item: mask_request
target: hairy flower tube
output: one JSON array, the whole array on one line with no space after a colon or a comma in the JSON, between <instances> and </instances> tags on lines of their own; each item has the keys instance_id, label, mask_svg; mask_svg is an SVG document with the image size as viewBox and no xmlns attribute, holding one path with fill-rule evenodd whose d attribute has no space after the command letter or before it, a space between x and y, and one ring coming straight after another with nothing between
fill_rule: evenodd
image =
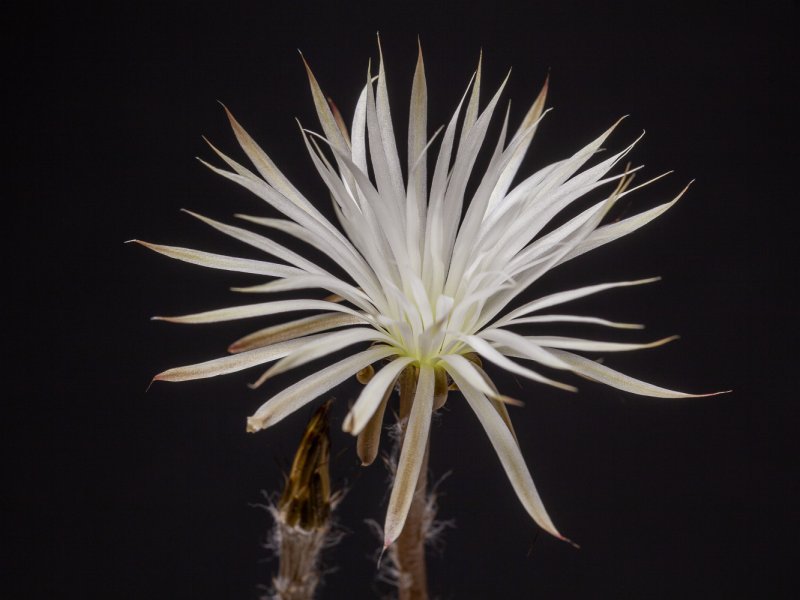
<instances>
[{"instance_id":1,"label":"hairy flower tube","mask_svg":"<svg viewBox=\"0 0 800 600\"><path fill-rule=\"evenodd\" d=\"M260 385L273 376L351 346L353 354L276 393L247 419L247 429L253 432L270 427L357 373L366 384L343 423L345 430L359 437L358 452L364 465L375 459L387 399L401 378L413 378L413 397L385 523L385 546L392 544L402 532L426 452L432 413L444 404L448 389L458 389L480 421L522 505L540 527L564 540L547 514L519 448L505 404L514 401L499 392L482 367L483 363L562 390L576 390L555 376L570 373L635 394L666 398L693 397L634 379L575 352L615 352L657 347L673 337L642 344L520 333L538 324L581 323L600 328L636 329L642 326L561 312L561 304L604 291L653 282L657 278L591 284L522 303L514 300L553 268L638 229L671 208L678 198L636 215L604 225L604 217L618 200L635 190L629 186L634 168L608 175L630 151L633 144L585 169L615 127L611 128L571 156L518 180L517 172L545 111L547 82L517 129L510 135L507 113L485 169L475 167L507 78L485 106L480 109L481 63L449 122L428 138L426 74L420 52L412 84L405 174L398 151L390 110L382 56L376 77L369 68L349 130L335 106L329 105L307 63L306 68L322 134L300 128L312 163L330 192L339 225L333 223L280 172L273 162L228 112L234 134L256 173L211 146L230 171L205 163L211 170L249 190L284 217L238 216L253 225L284 233L328 256L330 265L323 266L261 234L190 213L213 228L277 259L254 260L144 242L139 243L161 254L201 266L263 276L267 282L234 290L248 295L314 289L302 299L267 301L157 319L178 323L211 323L302 311L312 314L260 330L231 344L228 356L159 373L155 380L182 381L216 376L274 362L255 384ZM602 199L558 225L553 219L588 193L606 187ZM469 180L477 182L474 193L467 194Z\"/></svg>"}]
</instances>

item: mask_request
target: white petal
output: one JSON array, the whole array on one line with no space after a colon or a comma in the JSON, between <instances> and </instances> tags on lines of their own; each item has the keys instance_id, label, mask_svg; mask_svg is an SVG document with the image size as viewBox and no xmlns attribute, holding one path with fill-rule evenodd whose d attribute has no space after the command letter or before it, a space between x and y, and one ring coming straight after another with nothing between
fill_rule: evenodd
<instances>
[{"instance_id":1,"label":"white petal","mask_svg":"<svg viewBox=\"0 0 800 600\"><path fill-rule=\"evenodd\" d=\"M331 275L311 274L300 274L253 286L230 288L234 291L246 293L274 293L293 290L318 288L326 290L339 296L354 304L363 310L372 313L376 311L371 302L371 298L357 288Z\"/></svg>"},{"instance_id":2,"label":"white petal","mask_svg":"<svg viewBox=\"0 0 800 600\"><path fill-rule=\"evenodd\" d=\"M629 218L598 228L561 261L564 262L629 234L658 217L672 207L688 189L687 185L676 198L669 202Z\"/></svg>"},{"instance_id":3,"label":"white petal","mask_svg":"<svg viewBox=\"0 0 800 600\"><path fill-rule=\"evenodd\" d=\"M360 318L365 322L369 323L368 317L349 308L335 303L318 300L284 300L278 301L231 307L224 308L187 315L168 317L157 316L152 319L178 323L188 323L193 324L218 322L271 315L288 312L311 310L325 310L345 313Z\"/></svg>"},{"instance_id":4,"label":"white petal","mask_svg":"<svg viewBox=\"0 0 800 600\"><path fill-rule=\"evenodd\" d=\"M279 374L350 346L359 343L379 340L389 343L393 342L389 337L371 328L358 327L336 332L323 334L311 345L301 347L276 363L253 386L258 387L266 380Z\"/></svg>"},{"instance_id":5,"label":"white petal","mask_svg":"<svg viewBox=\"0 0 800 600\"><path fill-rule=\"evenodd\" d=\"M532 370L522 366L510 360L487 342L479 337L475 336L463 336L463 340L476 352L491 362L506 370L541 383L543 383L569 391L577 392L577 388L573 386L550 379Z\"/></svg>"},{"instance_id":6,"label":"white petal","mask_svg":"<svg viewBox=\"0 0 800 600\"><path fill-rule=\"evenodd\" d=\"M384 547L390 546L399 536L403 528L418 482L427 447L432 411L434 384L434 369L428 365L421 365L419 377L400 456L389 502L384 529L385 540Z\"/></svg>"},{"instance_id":7,"label":"white petal","mask_svg":"<svg viewBox=\"0 0 800 600\"><path fill-rule=\"evenodd\" d=\"M397 352L385 346L372 348L347 358L324 369L285 389L261 406L252 416L247 419L247 431L254 432L266 428L278 422L293 412L301 408L319 396L347 379L370 364Z\"/></svg>"},{"instance_id":8,"label":"white petal","mask_svg":"<svg viewBox=\"0 0 800 600\"><path fill-rule=\"evenodd\" d=\"M570 322L595 324L614 328L627 329L642 329L645 327L640 324L635 324L615 322L599 318L586 316L568 315L552 314L554 315L543 315L513 319L505 323L505 326L509 326L521 324L546 323L553 322Z\"/></svg>"},{"instance_id":9,"label":"white petal","mask_svg":"<svg viewBox=\"0 0 800 600\"><path fill-rule=\"evenodd\" d=\"M491 405L483 394L457 373L451 371L451 375L484 428L513 487L523 506L537 524L546 531L559 539L566 540L555 527L542 502L515 438L498 413Z\"/></svg>"},{"instance_id":10,"label":"white petal","mask_svg":"<svg viewBox=\"0 0 800 600\"><path fill-rule=\"evenodd\" d=\"M314 273L326 273L326 271L314 263L268 238L254 233L241 228L225 224L185 209L186 213L200 220L221 232L258 249L282 259L300 269Z\"/></svg>"},{"instance_id":11,"label":"white petal","mask_svg":"<svg viewBox=\"0 0 800 600\"><path fill-rule=\"evenodd\" d=\"M498 320L493 326L497 327L504 325L511 320L539 310L580 298L596 293L610 289L651 283L660 280L659 276L640 280L617 282L593 285L557 293L540 298L524 305L512 311Z\"/></svg>"},{"instance_id":12,"label":"white petal","mask_svg":"<svg viewBox=\"0 0 800 600\"><path fill-rule=\"evenodd\" d=\"M518 334L506 330L493 328L482 331L479 336L485 339L490 340L498 344L512 349L520 353L524 358L538 362L543 365L553 368L560 369L569 369L568 365L558 359L551 353L540 346L545 344L539 344L534 337L524 337Z\"/></svg>"},{"instance_id":13,"label":"white petal","mask_svg":"<svg viewBox=\"0 0 800 600\"><path fill-rule=\"evenodd\" d=\"M679 336L672 336L647 343L626 343L608 342L556 336L525 336L526 339L536 344L550 348L573 350L592 352L608 352L627 351L654 348L666 344L679 338Z\"/></svg>"},{"instance_id":14,"label":"white petal","mask_svg":"<svg viewBox=\"0 0 800 600\"><path fill-rule=\"evenodd\" d=\"M576 373L582 375L588 379L602 383L621 390L640 395L662 398L685 398L717 395L727 392L719 392L703 394L692 394L680 392L663 388L632 378L586 358L564 351L554 349L553 352L566 363L570 364L571 369Z\"/></svg>"},{"instance_id":15,"label":"white petal","mask_svg":"<svg viewBox=\"0 0 800 600\"><path fill-rule=\"evenodd\" d=\"M294 186L275 165L269 157L239 124L228 109L223 105L225 111L238 142L262 177L273 187L296 204L307 210L311 205L308 200L303 197Z\"/></svg>"},{"instance_id":16,"label":"white petal","mask_svg":"<svg viewBox=\"0 0 800 600\"><path fill-rule=\"evenodd\" d=\"M299 269L275 263L227 256L179 247L159 245L137 240L132 241L156 252L172 258L193 264L216 269L275 277L283 277L303 273Z\"/></svg>"},{"instance_id":17,"label":"white petal","mask_svg":"<svg viewBox=\"0 0 800 600\"><path fill-rule=\"evenodd\" d=\"M495 399L501 402L512 403L518 403L507 396L498 394L497 390L490 385L488 377L485 377L481 369L459 354L442 355L439 360L444 364L447 371L451 374L457 372L461 378L470 382L468 383L488 397Z\"/></svg>"}]
</instances>

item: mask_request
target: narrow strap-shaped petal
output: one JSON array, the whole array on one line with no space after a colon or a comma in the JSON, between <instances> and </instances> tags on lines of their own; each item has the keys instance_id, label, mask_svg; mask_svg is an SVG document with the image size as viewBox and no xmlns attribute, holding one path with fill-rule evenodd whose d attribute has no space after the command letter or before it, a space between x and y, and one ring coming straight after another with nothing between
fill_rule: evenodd
<instances>
[{"instance_id":1,"label":"narrow strap-shaped petal","mask_svg":"<svg viewBox=\"0 0 800 600\"><path fill-rule=\"evenodd\" d=\"M568 365L556 357L550 352L541 347L543 344L536 343L536 338L530 337L524 337L513 332L502 329L493 328L482 331L478 336L501 345L509 347L518 352L527 359L532 360L549 367L559 369L569 369Z\"/></svg>"},{"instance_id":2,"label":"narrow strap-shaped petal","mask_svg":"<svg viewBox=\"0 0 800 600\"><path fill-rule=\"evenodd\" d=\"M376 109L380 130L381 139L386 157L392 184L401 197L404 191L399 157L392 123L382 50L379 37L378 39L379 61L379 72L376 97Z\"/></svg>"},{"instance_id":3,"label":"narrow strap-shaped petal","mask_svg":"<svg viewBox=\"0 0 800 600\"><path fill-rule=\"evenodd\" d=\"M553 349L554 353L565 362L569 364L574 372L587 378L633 394L661 398L686 398L710 396L727 393L726 391L702 394L692 394L666 389L630 377L584 357L569 352Z\"/></svg>"},{"instance_id":4,"label":"narrow strap-shaped petal","mask_svg":"<svg viewBox=\"0 0 800 600\"><path fill-rule=\"evenodd\" d=\"M513 488L525 509L538 525L553 536L568 541L555 527L542 502L515 438L498 413L491 405L483 394L457 373L451 372L453 378L482 425L509 479Z\"/></svg>"},{"instance_id":5,"label":"narrow strap-shaped petal","mask_svg":"<svg viewBox=\"0 0 800 600\"><path fill-rule=\"evenodd\" d=\"M469 345L473 350L491 362L506 370L541 383L543 383L569 391L575 392L578 389L573 386L553 380L514 362L509 359L483 339L477 336L463 336L463 341Z\"/></svg>"},{"instance_id":6,"label":"narrow strap-shaped petal","mask_svg":"<svg viewBox=\"0 0 800 600\"><path fill-rule=\"evenodd\" d=\"M473 83L469 101L466 109L459 142L459 146L463 145L467 136L477 120L479 112L480 93L481 83L482 59L482 49L479 54L479 61L473 79Z\"/></svg>"},{"instance_id":7,"label":"narrow strap-shaped petal","mask_svg":"<svg viewBox=\"0 0 800 600\"><path fill-rule=\"evenodd\" d=\"M593 324L615 328L624 329L643 329L645 325L628 323L616 322L600 318L585 316L557 314L552 314L548 315L540 315L513 319L505 323L506 327L514 325L557 322L568 322Z\"/></svg>"},{"instance_id":8,"label":"narrow strap-shaped petal","mask_svg":"<svg viewBox=\"0 0 800 600\"><path fill-rule=\"evenodd\" d=\"M361 256L352 245L332 223L319 213L310 214L290 201L265 182L259 180L255 181L243 176L220 169L208 163L200 161L207 167L214 172L240 185L265 201L279 211L307 229L313 234L319 238L319 243L324 245L325 250L342 266L348 270L352 269L354 277L369 269ZM369 282L358 281L361 286L365 287Z\"/></svg>"},{"instance_id":9,"label":"narrow strap-shaped petal","mask_svg":"<svg viewBox=\"0 0 800 600\"><path fill-rule=\"evenodd\" d=\"M238 142L262 177L273 187L296 204L305 210L310 206L309 202L281 172L269 157L236 120L228 108L223 105L225 111Z\"/></svg>"},{"instance_id":10,"label":"narrow strap-shaped petal","mask_svg":"<svg viewBox=\"0 0 800 600\"><path fill-rule=\"evenodd\" d=\"M408 357L399 357L384 367L374 375L364 388L343 422L343 430L354 435L360 434L377 409L387 390L391 388L402 370L414 360Z\"/></svg>"},{"instance_id":11,"label":"narrow strap-shaped petal","mask_svg":"<svg viewBox=\"0 0 800 600\"><path fill-rule=\"evenodd\" d=\"M396 353L394 349L384 346L377 346L344 359L304 379L285 389L263 404L252 416L247 418L247 430L252 433L266 428L276 423L350 377L371 363Z\"/></svg>"},{"instance_id":12,"label":"narrow strap-shaped petal","mask_svg":"<svg viewBox=\"0 0 800 600\"><path fill-rule=\"evenodd\" d=\"M282 358L290 354L294 350L307 344L315 342L320 336L315 334L306 337L284 341L232 355L196 364L169 369L156 375L152 380L157 381L179 382L212 377L236 372Z\"/></svg>"},{"instance_id":13,"label":"narrow strap-shaped petal","mask_svg":"<svg viewBox=\"0 0 800 600\"><path fill-rule=\"evenodd\" d=\"M534 126L534 130L524 143L515 150L513 159L504 167L503 172L496 184L487 208L488 213L504 197L508 190L532 141L535 130L535 125L543 114L548 90L549 75L545 81L537 97L529 109L514 137L521 136L530 128Z\"/></svg>"},{"instance_id":14,"label":"narrow strap-shaped petal","mask_svg":"<svg viewBox=\"0 0 800 600\"><path fill-rule=\"evenodd\" d=\"M440 356L440 364L443 364L448 373L458 372L460 377L470 382L471 385L488 397L502 403L515 404L522 404L518 401L505 395L499 394L497 390L482 370L461 355L454 354Z\"/></svg>"},{"instance_id":15,"label":"narrow strap-shaped petal","mask_svg":"<svg viewBox=\"0 0 800 600\"><path fill-rule=\"evenodd\" d=\"M427 196L427 92L424 65L420 46L413 82L409 113L408 144L408 177L406 210L407 242L413 265L417 272L421 272L421 237L424 230Z\"/></svg>"},{"instance_id":16,"label":"narrow strap-shaped petal","mask_svg":"<svg viewBox=\"0 0 800 600\"><path fill-rule=\"evenodd\" d=\"M608 342L556 336L527 336L523 338L534 343L548 348L572 350L592 352L611 352L628 351L653 348L666 344L679 338L677 335L667 337L647 343L628 343Z\"/></svg>"},{"instance_id":17,"label":"narrow strap-shaped petal","mask_svg":"<svg viewBox=\"0 0 800 600\"><path fill-rule=\"evenodd\" d=\"M254 332L234 342L229 346L228 351L232 353L237 353L320 332L343 326L363 324L363 319L352 315L337 313L326 313L283 323Z\"/></svg>"},{"instance_id":18,"label":"narrow strap-shaped petal","mask_svg":"<svg viewBox=\"0 0 800 600\"><path fill-rule=\"evenodd\" d=\"M275 293L285 291L291 291L303 289L323 289L337 295L354 304L366 312L375 313L375 308L372 303L372 299L362 291L334 276L325 274L300 274L249 287L232 287L232 291L244 293Z\"/></svg>"},{"instance_id":19,"label":"narrow strap-shaped petal","mask_svg":"<svg viewBox=\"0 0 800 600\"><path fill-rule=\"evenodd\" d=\"M318 117L326 137L330 140L331 144L343 151L347 151L348 147L347 143L334 118L325 96L318 83L305 57L301 54L302 59L306 70L313 99Z\"/></svg>"},{"instance_id":20,"label":"narrow strap-shaped petal","mask_svg":"<svg viewBox=\"0 0 800 600\"><path fill-rule=\"evenodd\" d=\"M196 218L217 230L244 243L277 257L300 269L313 273L323 274L327 272L316 264L304 258L295 252L270 239L241 228L225 224L188 210L183 211Z\"/></svg>"},{"instance_id":21,"label":"narrow strap-shaped petal","mask_svg":"<svg viewBox=\"0 0 800 600\"><path fill-rule=\"evenodd\" d=\"M421 365L415 394L410 414L389 502L384 529L384 548L390 546L399 536L403 528L415 491L420 474L428 442L432 411L434 388L434 373L431 365Z\"/></svg>"},{"instance_id":22,"label":"narrow strap-shaped petal","mask_svg":"<svg viewBox=\"0 0 800 600\"><path fill-rule=\"evenodd\" d=\"M378 340L389 343L393 342L388 336L372 328L358 327L336 332L321 334L312 346L303 346L277 362L260 378L257 385L262 385L264 381L279 374L358 343Z\"/></svg>"},{"instance_id":23,"label":"narrow strap-shaped petal","mask_svg":"<svg viewBox=\"0 0 800 600\"><path fill-rule=\"evenodd\" d=\"M139 240L132 241L163 255L189 263L215 269L276 277L285 277L304 273L300 269L275 263L216 254L192 249L150 243Z\"/></svg>"},{"instance_id":24,"label":"narrow strap-shaped petal","mask_svg":"<svg viewBox=\"0 0 800 600\"><path fill-rule=\"evenodd\" d=\"M610 289L646 284L658 281L660 277L654 277L638 280L617 282L592 285L556 293L538 299L528 303L510 312L495 322L494 327L499 327L504 325L509 321L536 311Z\"/></svg>"},{"instance_id":25,"label":"narrow strap-shaped petal","mask_svg":"<svg viewBox=\"0 0 800 600\"><path fill-rule=\"evenodd\" d=\"M300 240L330 256L338 264L347 271L354 280L376 301L380 301L384 304L383 294L374 271L362 261L354 263L344 259L338 254L331 255L330 246L324 243L322 239L297 223L286 219L267 218L241 214L235 214L234 216L246 221L281 231Z\"/></svg>"},{"instance_id":26,"label":"narrow strap-shaped petal","mask_svg":"<svg viewBox=\"0 0 800 600\"><path fill-rule=\"evenodd\" d=\"M369 318L365 315L347 307L330 302L318 300L286 300L230 307L181 316L165 317L157 316L152 319L178 323L186 323L193 324L218 322L278 314L288 312L311 310L323 310L340 312L359 317L365 322L369 323Z\"/></svg>"},{"instance_id":27,"label":"narrow strap-shaped petal","mask_svg":"<svg viewBox=\"0 0 800 600\"><path fill-rule=\"evenodd\" d=\"M562 263L627 235L652 221L674 206L688 189L688 185L671 201L660 205L654 208L623 220L600 227L591 234L561 261Z\"/></svg>"}]
</instances>

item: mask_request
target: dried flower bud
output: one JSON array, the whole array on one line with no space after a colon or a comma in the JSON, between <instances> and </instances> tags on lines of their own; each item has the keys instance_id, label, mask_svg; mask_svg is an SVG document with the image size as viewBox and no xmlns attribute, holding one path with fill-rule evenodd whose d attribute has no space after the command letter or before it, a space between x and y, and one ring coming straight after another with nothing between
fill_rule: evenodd
<instances>
[{"instance_id":1,"label":"dried flower bud","mask_svg":"<svg viewBox=\"0 0 800 600\"><path fill-rule=\"evenodd\" d=\"M328 415L331 403L330 399L319 407L309 421L294 458L291 470L287 479L285 488L278 503L278 509L282 519L288 526L296 526L307 530L323 528L326 524L330 513L330 484L329 467L330 441L328 427Z\"/></svg>"}]
</instances>

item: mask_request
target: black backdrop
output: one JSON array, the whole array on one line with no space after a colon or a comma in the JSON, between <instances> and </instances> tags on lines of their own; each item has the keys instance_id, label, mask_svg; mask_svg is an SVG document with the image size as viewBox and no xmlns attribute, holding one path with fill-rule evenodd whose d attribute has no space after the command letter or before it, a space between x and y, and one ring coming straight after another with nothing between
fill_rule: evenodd
<instances>
[{"instance_id":1,"label":"black backdrop","mask_svg":"<svg viewBox=\"0 0 800 600\"><path fill-rule=\"evenodd\" d=\"M797 304L788 294L797 271L793 220L796 117L792 77L797 69L797 5L724 3L689 9L658 3L614 5L562 2L365 5L183 2L40 6L9 17L7 101L6 269L8 365L4 398L4 567L13 597L254 598L274 567L260 545L268 527L260 490L277 491L310 408L263 433L245 434L244 420L271 392L249 390L252 372L199 382L145 386L163 368L220 356L229 341L255 326L247 323L197 328L149 322L152 314L177 314L226 305L239 278L179 264L122 242L131 238L236 253L239 248L178 211L183 207L226 220L235 212L265 213L260 202L205 170L193 157L213 158L200 134L239 157L217 99L225 102L297 185L324 206L328 203L292 119L317 127L297 47L305 53L325 90L350 115L381 31L397 131L401 138L419 34L425 53L433 127L447 120L483 49L487 94L511 67L512 124L518 122L549 71L552 107L524 167L527 172L577 149L623 114L630 114L608 145L618 149L647 129L632 158L652 175L674 168L671 177L635 195L627 211L639 211L673 196L689 179L697 179L686 199L648 228L548 275L537 291L661 274L663 282L588 300L575 310L649 324L642 340L680 332L682 340L661 349L610 358L610 365L652 382L695 392L733 388L731 395L688 401L641 399L582 381L576 396L496 374L502 387L527 401L514 415L521 443L545 503L562 531L583 545L578 551L540 532L520 507L479 425L457 394L433 427L432 468L441 483L440 517L454 522L430 560L432 593L438 598L728 597L738 592L756 598L787 583L797 480L794 433L798 423L789 338L796 329ZM357 468L353 441L338 430L357 383L335 389L333 479L349 491L337 514L346 537L329 555L324 598L369 598L391 590L375 581L372 555L379 544L363 520L383 520L387 477L381 466ZM292 372L272 382L272 391L298 379Z\"/></svg>"}]
</instances>

